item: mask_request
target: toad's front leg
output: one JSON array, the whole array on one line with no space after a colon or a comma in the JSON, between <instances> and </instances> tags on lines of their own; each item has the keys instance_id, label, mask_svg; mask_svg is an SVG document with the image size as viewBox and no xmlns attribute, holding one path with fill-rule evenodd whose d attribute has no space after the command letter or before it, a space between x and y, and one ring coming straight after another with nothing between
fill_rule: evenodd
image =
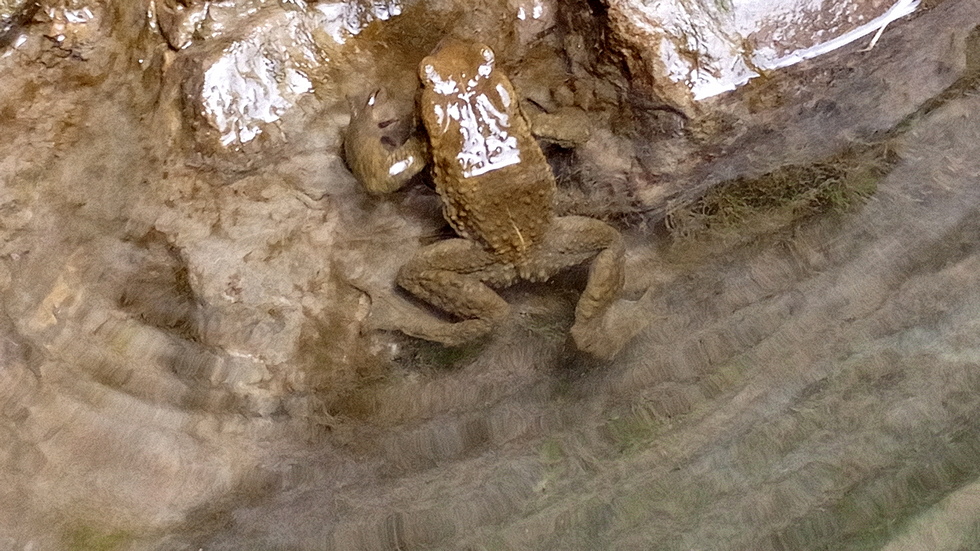
<instances>
[{"instance_id":1,"label":"toad's front leg","mask_svg":"<svg viewBox=\"0 0 980 551\"><path fill-rule=\"evenodd\" d=\"M457 238L438 242L421 249L414 258L401 268L396 280L399 286L420 299L461 320L453 322L441 320L423 313L409 325L400 328L405 334L451 346L457 346L484 336L508 316L510 307L490 286L505 287L517 280L517 272L515 267L500 263L496 256L469 240Z\"/></svg>"}]
</instances>

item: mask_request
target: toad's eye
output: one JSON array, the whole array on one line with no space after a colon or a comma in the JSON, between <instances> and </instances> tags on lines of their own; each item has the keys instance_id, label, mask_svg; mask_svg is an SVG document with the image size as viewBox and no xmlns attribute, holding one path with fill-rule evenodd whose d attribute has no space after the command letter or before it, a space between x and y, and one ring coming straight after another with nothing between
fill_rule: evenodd
<instances>
[{"instance_id":1,"label":"toad's eye","mask_svg":"<svg viewBox=\"0 0 980 551\"><path fill-rule=\"evenodd\" d=\"M436 72L435 67L431 64L423 64L422 72L424 79L431 82L438 76Z\"/></svg>"},{"instance_id":2,"label":"toad's eye","mask_svg":"<svg viewBox=\"0 0 980 551\"><path fill-rule=\"evenodd\" d=\"M486 62L492 62L494 58L493 52L487 47L481 47L481 54Z\"/></svg>"}]
</instances>

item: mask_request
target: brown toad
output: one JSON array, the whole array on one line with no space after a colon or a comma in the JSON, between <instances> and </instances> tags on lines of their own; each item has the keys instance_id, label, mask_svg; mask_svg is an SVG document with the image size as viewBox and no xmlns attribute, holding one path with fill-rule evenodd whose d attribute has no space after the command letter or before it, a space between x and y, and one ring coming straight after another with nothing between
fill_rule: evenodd
<instances>
[{"instance_id":1,"label":"brown toad","mask_svg":"<svg viewBox=\"0 0 980 551\"><path fill-rule=\"evenodd\" d=\"M419 74L423 87L419 101L419 114L429 138L428 150L437 191L443 202L444 216L461 238L444 240L424 247L399 271L396 283L410 293L461 320L453 323L420 314L417 322L398 328L410 335L455 346L485 335L508 315L509 305L492 289L510 286L519 280L545 281L562 269L591 261L586 287L577 305L571 333L578 349L591 353L602 347L597 341L601 317L623 289L624 244L619 232L600 220L578 216L555 217L552 212L556 183L550 168L519 107L517 94L508 78L495 68L494 53L486 45L447 38L420 64ZM363 108L354 111L344 146L349 166L370 193L385 193L397 190L422 168L426 146L415 138L396 148L386 134L393 119L386 117L381 96L375 93Z\"/></svg>"}]
</instances>

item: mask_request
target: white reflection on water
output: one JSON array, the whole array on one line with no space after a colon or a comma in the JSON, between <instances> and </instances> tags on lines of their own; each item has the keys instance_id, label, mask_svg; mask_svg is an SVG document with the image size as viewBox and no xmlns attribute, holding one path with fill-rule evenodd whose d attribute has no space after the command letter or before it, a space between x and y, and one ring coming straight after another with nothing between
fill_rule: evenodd
<instances>
[{"instance_id":1,"label":"white reflection on water","mask_svg":"<svg viewBox=\"0 0 980 551\"><path fill-rule=\"evenodd\" d=\"M369 3L349 2L328 2L317 4L314 9L319 16L317 26L324 31L339 44L343 44L350 36L357 35L371 22L377 20L387 20L402 13L402 3L395 0L375 0Z\"/></svg>"},{"instance_id":2,"label":"white reflection on water","mask_svg":"<svg viewBox=\"0 0 980 551\"><path fill-rule=\"evenodd\" d=\"M277 121L303 95L313 91L313 84L306 69L321 62L313 36L314 29L322 31L339 45L352 35L356 35L372 21L388 19L402 12L402 4L396 1L375 0L368 3L355 1L318 3L311 9L288 10L279 16L271 18L247 37L232 44L205 72L202 97L205 114L219 131L222 145L250 142L262 132L261 125ZM287 33L289 40L267 40L270 33ZM291 3L302 8L306 6L297 0ZM288 50L280 44L293 44Z\"/></svg>"},{"instance_id":3,"label":"white reflection on water","mask_svg":"<svg viewBox=\"0 0 980 551\"><path fill-rule=\"evenodd\" d=\"M732 90L758 76L759 72L785 67L830 52L882 29L890 23L915 12L920 0L897 0L885 11L870 21L847 29L848 24L853 22L853 6L845 3L826 5L799 0L781 0L767 4L753 0L736 0L722 8L710 3L662 2L649 2L639 8L641 15L631 21L653 37L665 37L659 43L659 53L671 80L688 84L695 99L703 99ZM815 45L785 52L786 47L793 47L794 38L785 38L786 44L779 43L781 35L788 37L813 27L816 15L825 16L831 23L815 32ZM765 26L782 26L786 31L774 34L776 43L746 45L746 41Z\"/></svg>"},{"instance_id":4,"label":"white reflection on water","mask_svg":"<svg viewBox=\"0 0 980 551\"><path fill-rule=\"evenodd\" d=\"M245 40L235 43L205 72L202 96L205 110L221 133L221 143L226 146L236 141L243 143L251 141L261 132L259 123L270 123L278 120L299 96L312 91L312 82L293 60L279 52L268 52L258 35Z\"/></svg>"}]
</instances>

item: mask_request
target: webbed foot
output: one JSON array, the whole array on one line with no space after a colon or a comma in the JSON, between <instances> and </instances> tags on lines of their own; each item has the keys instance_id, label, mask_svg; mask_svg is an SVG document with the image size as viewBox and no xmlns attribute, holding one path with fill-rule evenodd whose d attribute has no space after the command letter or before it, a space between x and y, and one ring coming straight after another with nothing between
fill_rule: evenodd
<instances>
[{"instance_id":1,"label":"webbed foot","mask_svg":"<svg viewBox=\"0 0 980 551\"><path fill-rule=\"evenodd\" d=\"M602 361L613 359L625 345L648 326L652 320L650 313L654 292L649 288L638 301L619 300L610 305L603 314L583 322L576 322L570 332L577 349Z\"/></svg>"}]
</instances>

